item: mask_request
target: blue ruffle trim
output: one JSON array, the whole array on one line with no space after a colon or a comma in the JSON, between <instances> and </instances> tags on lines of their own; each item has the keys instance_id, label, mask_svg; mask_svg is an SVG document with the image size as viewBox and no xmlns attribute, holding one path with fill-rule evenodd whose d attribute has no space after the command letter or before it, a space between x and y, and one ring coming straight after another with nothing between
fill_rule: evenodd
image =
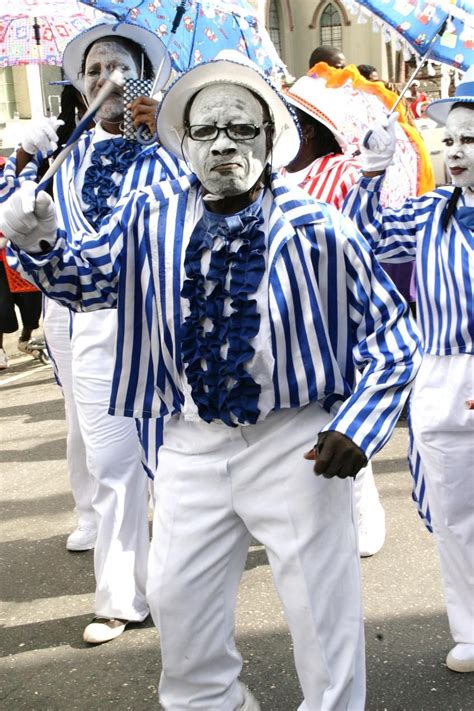
<instances>
[{"instance_id":1,"label":"blue ruffle trim","mask_svg":"<svg viewBox=\"0 0 474 711\"><path fill-rule=\"evenodd\" d=\"M121 138L116 139L106 139L93 144L92 163L86 170L82 190L82 198L86 206L84 214L89 223L96 229L109 213L117 199L121 184L121 180L113 180L113 173L123 176L127 171L142 149L141 144Z\"/></svg>"},{"instance_id":2,"label":"blue ruffle trim","mask_svg":"<svg viewBox=\"0 0 474 711\"><path fill-rule=\"evenodd\" d=\"M230 426L241 424L253 424L258 420L259 412L258 404L261 388L244 368L255 352L249 341L258 334L260 323L256 300L247 298L257 290L265 271L265 236L262 228L263 216L259 201L237 215L225 216L206 212L195 227L186 252L184 265L187 278L182 287L181 296L189 301L190 314L184 321L181 331L181 348L185 371L200 417L207 422L219 420ZM202 276L202 256L207 251L212 251L207 276ZM239 238L241 244L235 251L231 251L232 240ZM224 315L225 303L230 299L230 315ZM210 330L203 329L206 318L211 322Z\"/></svg>"}]
</instances>

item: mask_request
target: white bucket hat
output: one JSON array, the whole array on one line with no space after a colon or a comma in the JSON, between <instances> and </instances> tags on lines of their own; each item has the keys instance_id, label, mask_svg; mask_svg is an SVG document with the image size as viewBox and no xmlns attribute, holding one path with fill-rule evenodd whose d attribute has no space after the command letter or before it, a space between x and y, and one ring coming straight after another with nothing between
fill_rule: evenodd
<instances>
[{"instance_id":1,"label":"white bucket hat","mask_svg":"<svg viewBox=\"0 0 474 711\"><path fill-rule=\"evenodd\" d=\"M338 121L344 112L344 107L337 93L327 88L325 79L317 77L307 76L303 76L294 83L290 89L284 90L285 97L289 103L318 121L331 131L344 152L347 148L347 142L338 129Z\"/></svg>"},{"instance_id":2,"label":"white bucket hat","mask_svg":"<svg viewBox=\"0 0 474 711\"><path fill-rule=\"evenodd\" d=\"M472 65L463 76L462 80L456 88L454 96L435 100L428 105L426 109L426 115L441 125L445 125L450 111L455 103L474 103L474 65Z\"/></svg>"},{"instance_id":3,"label":"white bucket hat","mask_svg":"<svg viewBox=\"0 0 474 711\"><path fill-rule=\"evenodd\" d=\"M163 87L168 79L171 71L171 62L168 51L162 41L151 31L143 27L131 23L102 19L98 23L76 36L66 45L63 55L63 69L66 76L70 81L80 92L84 94L84 79L80 73L83 57L86 50L92 43L104 37L116 35L130 40L141 46L151 63L155 74L159 71L159 80L157 84L157 90Z\"/></svg>"},{"instance_id":4,"label":"white bucket hat","mask_svg":"<svg viewBox=\"0 0 474 711\"><path fill-rule=\"evenodd\" d=\"M299 129L293 112L280 92L253 62L236 50L222 50L214 59L196 66L179 76L166 92L159 107L157 119L157 130L159 142L178 158L184 159L182 151L182 141L185 134L184 113L189 100L198 92L204 88L218 83L233 84L245 87L259 96L268 106L275 128L272 152L272 166L276 169L289 163L299 150L300 138Z\"/></svg>"}]
</instances>

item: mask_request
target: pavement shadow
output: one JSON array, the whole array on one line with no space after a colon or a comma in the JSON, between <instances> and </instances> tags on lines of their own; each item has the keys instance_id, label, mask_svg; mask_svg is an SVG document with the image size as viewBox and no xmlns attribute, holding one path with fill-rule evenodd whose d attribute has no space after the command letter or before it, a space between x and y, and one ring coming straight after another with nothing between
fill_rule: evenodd
<instances>
[{"instance_id":1,"label":"pavement shadow","mask_svg":"<svg viewBox=\"0 0 474 711\"><path fill-rule=\"evenodd\" d=\"M22 355L20 360L15 363L16 357L9 356L7 352L8 360L8 369L0 371L0 383L3 378L8 378L9 376L16 375L29 371L33 372L44 365L40 360L31 357L25 358ZM49 375L47 376L52 376L52 369L51 369L43 371Z\"/></svg>"},{"instance_id":2,"label":"pavement shadow","mask_svg":"<svg viewBox=\"0 0 474 711\"><path fill-rule=\"evenodd\" d=\"M17 655L49 648L56 648L64 645L73 646L74 642L82 639L82 632L92 615L82 615L64 618L55 619L3 628L2 637L1 656ZM81 645L84 649L90 646L83 642Z\"/></svg>"},{"instance_id":3,"label":"pavement shadow","mask_svg":"<svg viewBox=\"0 0 474 711\"><path fill-rule=\"evenodd\" d=\"M15 370L13 373L11 368L5 371L0 371L0 391L3 392L11 390L17 391L21 389L32 387L32 382L27 378L13 381L15 382L8 383L7 380L8 375L16 375L30 369L24 368ZM30 373L35 375L34 386L41 386L54 382L54 376L51 371L47 370L37 372L34 368Z\"/></svg>"},{"instance_id":4,"label":"pavement shadow","mask_svg":"<svg viewBox=\"0 0 474 711\"><path fill-rule=\"evenodd\" d=\"M75 552L67 551L65 547L66 535L34 540L19 539L0 543L0 556L2 560L2 598L4 602L8 601L21 603L32 602L39 599L60 597L94 593L95 583L93 572L93 551Z\"/></svg>"},{"instance_id":5,"label":"pavement shadow","mask_svg":"<svg viewBox=\"0 0 474 711\"><path fill-rule=\"evenodd\" d=\"M0 418L11 418L20 417L25 424L41 422L47 420L49 421L54 420L64 421L65 416L62 396L57 399L44 402L36 402L0 408Z\"/></svg>"},{"instance_id":6,"label":"pavement shadow","mask_svg":"<svg viewBox=\"0 0 474 711\"><path fill-rule=\"evenodd\" d=\"M268 560L266 551L263 545L261 549L249 551L247 557L245 568L248 571L260 566L268 565Z\"/></svg>"},{"instance_id":7,"label":"pavement shadow","mask_svg":"<svg viewBox=\"0 0 474 711\"><path fill-rule=\"evenodd\" d=\"M93 616L93 610L89 614L58 618L32 623L14 626L5 628L2 634L2 644L0 648L0 657L5 657L14 654L22 654L43 649L54 649L60 647L82 650L90 650L100 648L84 642L82 636L84 628L91 620ZM127 627L127 634L136 629L150 629L156 631L152 620L150 616L142 623L130 623Z\"/></svg>"},{"instance_id":8,"label":"pavement shadow","mask_svg":"<svg viewBox=\"0 0 474 711\"><path fill-rule=\"evenodd\" d=\"M60 513L71 511L74 504L71 493L59 493L46 496L26 499L3 499L0 506L1 514L1 520L4 522L8 520L14 520L39 516L45 516L56 515Z\"/></svg>"},{"instance_id":9,"label":"pavement shadow","mask_svg":"<svg viewBox=\"0 0 474 711\"><path fill-rule=\"evenodd\" d=\"M397 419L396 428L407 429L408 427L408 421L406 417L405 417Z\"/></svg>"},{"instance_id":10,"label":"pavement shadow","mask_svg":"<svg viewBox=\"0 0 474 711\"><path fill-rule=\"evenodd\" d=\"M66 438L62 437L57 439L49 439L31 447L24 447L21 449L2 449L0 452L0 463L23 462L29 462L64 461L66 448Z\"/></svg>"},{"instance_id":11,"label":"pavement shadow","mask_svg":"<svg viewBox=\"0 0 474 711\"><path fill-rule=\"evenodd\" d=\"M399 457L401 458L385 459L378 459L376 458L372 461L374 473L379 475L384 474L394 473L402 471L408 471L408 463L406 457Z\"/></svg>"}]
</instances>

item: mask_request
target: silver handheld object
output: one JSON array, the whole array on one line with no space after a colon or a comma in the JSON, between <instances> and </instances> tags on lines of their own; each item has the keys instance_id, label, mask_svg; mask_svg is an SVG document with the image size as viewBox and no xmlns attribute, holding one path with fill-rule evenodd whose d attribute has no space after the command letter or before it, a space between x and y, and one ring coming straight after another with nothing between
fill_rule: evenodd
<instances>
[{"instance_id":1,"label":"silver handheld object","mask_svg":"<svg viewBox=\"0 0 474 711\"><path fill-rule=\"evenodd\" d=\"M137 79L130 78L125 80L123 92L125 109L124 110L123 133L124 137L128 140L135 141L145 144L154 142L155 138L151 133L146 125L142 124L137 130L133 123L133 117L127 105L139 96L152 96L153 80Z\"/></svg>"}]
</instances>

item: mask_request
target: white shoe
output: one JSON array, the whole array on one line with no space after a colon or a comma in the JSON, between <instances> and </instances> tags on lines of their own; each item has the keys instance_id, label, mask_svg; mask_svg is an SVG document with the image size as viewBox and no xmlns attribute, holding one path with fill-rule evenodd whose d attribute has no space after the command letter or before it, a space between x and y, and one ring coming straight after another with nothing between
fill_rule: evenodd
<instances>
[{"instance_id":1,"label":"white shoe","mask_svg":"<svg viewBox=\"0 0 474 711\"><path fill-rule=\"evenodd\" d=\"M385 538L385 512L379 501L372 507L365 507L361 509L359 516L358 532L359 534L359 553L361 557L369 557L374 555L382 548Z\"/></svg>"},{"instance_id":2,"label":"white shoe","mask_svg":"<svg viewBox=\"0 0 474 711\"><path fill-rule=\"evenodd\" d=\"M245 685L240 682L239 681L239 685L243 694L243 701L241 705L237 707L236 711L261 711L260 705L257 701L253 695Z\"/></svg>"},{"instance_id":3,"label":"white shoe","mask_svg":"<svg viewBox=\"0 0 474 711\"><path fill-rule=\"evenodd\" d=\"M446 660L446 664L449 669L453 671L465 673L468 672L474 672L474 644L458 643L448 654Z\"/></svg>"},{"instance_id":4,"label":"white shoe","mask_svg":"<svg viewBox=\"0 0 474 711\"><path fill-rule=\"evenodd\" d=\"M93 621L86 626L83 633L83 637L84 641L90 644L101 644L114 639L122 634L129 623L127 620L100 618L94 618Z\"/></svg>"},{"instance_id":5,"label":"white shoe","mask_svg":"<svg viewBox=\"0 0 474 711\"><path fill-rule=\"evenodd\" d=\"M4 370L8 369L8 359L6 354L3 348L0 348L0 370Z\"/></svg>"},{"instance_id":6,"label":"white shoe","mask_svg":"<svg viewBox=\"0 0 474 711\"><path fill-rule=\"evenodd\" d=\"M76 529L67 537L66 548L71 551L85 551L93 549L95 546L97 534L97 530L96 526L83 524L80 523Z\"/></svg>"},{"instance_id":7,"label":"white shoe","mask_svg":"<svg viewBox=\"0 0 474 711\"><path fill-rule=\"evenodd\" d=\"M38 351L46 348L45 340L42 338L31 338L27 341L19 339L17 345L19 351L26 354L31 355Z\"/></svg>"},{"instance_id":8,"label":"white shoe","mask_svg":"<svg viewBox=\"0 0 474 711\"><path fill-rule=\"evenodd\" d=\"M31 343L33 339L25 340L23 340L19 339L17 345L18 350L23 353L30 355L31 355L32 352L30 348L30 343Z\"/></svg>"}]
</instances>

